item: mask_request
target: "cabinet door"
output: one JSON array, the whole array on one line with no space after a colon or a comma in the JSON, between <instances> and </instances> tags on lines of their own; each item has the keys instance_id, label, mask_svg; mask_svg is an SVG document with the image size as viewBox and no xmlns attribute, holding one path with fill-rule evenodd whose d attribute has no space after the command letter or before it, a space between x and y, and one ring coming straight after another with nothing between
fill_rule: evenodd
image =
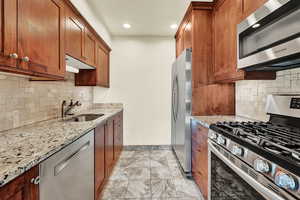
<instances>
[{"instance_id":1,"label":"cabinet door","mask_svg":"<svg viewBox=\"0 0 300 200\"><path fill-rule=\"evenodd\" d=\"M104 184L105 178L105 126L103 125L99 125L101 126L96 127L95 132L95 199L98 199Z\"/></svg>"},{"instance_id":2,"label":"cabinet door","mask_svg":"<svg viewBox=\"0 0 300 200\"><path fill-rule=\"evenodd\" d=\"M122 132L123 126L123 121L122 112L115 117L114 124L114 156L114 160L116 161L118 160L122 150L123 144L123 130Z\"/></svg>"},{"instance_id":3,"label":"cabinet door","mask_svg":"<svg viewBox=\"0 0 300 200\"><path fill-rule=\"evenodd\" d=\"M242 13L242 0L225 0L222 4L218 6L214 12L214 76L216 81L220 81L225 80L230 78L228 77L233 77L237 72L237 24L241 17Z\"/></svg>"},{"instance_id":4,"label":"cabinet door","mask_svg":"<svg viewBox=\"0 0 300 200\"><path fill-rule=\"evenodd\" d=\"M0 67L16 68L17 64L18 53L17 50L17 31L16 26L17 28L17 0L0 0L0 54Z\"/></svg>"},{"instance_id":5,"label":"cabinet door","mask_svg":"<svg viewBox=\"0 0 300 200\"><path fill-rule=\"evenodd\" d=\"M69 55L82 61L84 61L84 45L85 31L85 27L79 18L71 9L67 9L66 16L66 53Z\"/></svg>"},{"instance_id":6,"label":"cabinet door","mask_svg":"<svg viewBox=\"0 0 300 200\"><path fill-rule=\"evenodd\" d=\"M0 200L38 200L39 198L39 188L38 184L34 184L31 180L37 178L39 175L39 169L38 167L34 167L24 174L18 177L17 178L0 189Z\"/></svg>"},{"instance_id":7,"label":"cabinet door","mask_svg":"<svg viewBox=\"0 0 300 200\"><path fill-rule=\"evenodd\" d=\"M109 177L112 171L113 166L114 162L114 146L113 148L114 142L114 123L112 119L110 120L108 120L107 123L105 132L105 160L106 176Z\"/></svg>"},{"instance_id":8,"label":"cabinet door","mask_svg":"<svg viewBox=\"0 0 300 200\"><path fill-rule=\"evenodd\" d=\"M92 66L96 66L96 40L94 35L87 29L84 30L86 30L85 37L85 53L86 63Z\"/></svg>"},{"instance_id":9,"label":"cabinet door","mask_svg":"<svg viewBox=\"0 0 300 200\"><path fill-rule=\"evenodd\" d=\"M209 198L208 197L208 142L208 129L200 125L197 121L193 120L192 123L192 172L194 179L205 199Z\"/></svg>"},{"instance_id":10,"label":"cabinet door","mask_svg":"<svg viewBox=\"0 0 300 200\"><path fill-rule=\"evenodd\" d=\"M269 0L243 0L243 18L245 18L252 14L256 9L260 8L263 4L267 2Z\"/></svg>"},{"instance_id":11,"label":"cabinet door","mask_svg":"<svg viewBox=\"0 0 300 200\"><path fill-rule=\"evenodd\" d=\"M22 68L30 71L63 77L65 72L64 43L64 7L61 1L57 0L29 0L31 1L18 0L18 50L21 61L21 66Z\"/></svg>"},{"instance_id":12,"label":"cabinet door","mask_svg":"<svg viewBox=\"0 0 300 200\"><path fill-rule=\"evenodd\" d=\"M188 21L188 22L185 27L184 30L183 36L184 40L183 38L184 45L183 50L189 48L193 47L192 46L192 26L191 21Z\"/></svg>"},{"instance_id":13,"label":"cabinet door","mask_svg":"<svg viewBox=\"0 0 300 200\"><path fill-rule=\"evenodd\" d=\"M110 61L110 55L109 51L105 50L102 46L98 44L97 47L97 85L109 88L110 84L110 64L109 59Z\"/></svg>"}]
</instances>

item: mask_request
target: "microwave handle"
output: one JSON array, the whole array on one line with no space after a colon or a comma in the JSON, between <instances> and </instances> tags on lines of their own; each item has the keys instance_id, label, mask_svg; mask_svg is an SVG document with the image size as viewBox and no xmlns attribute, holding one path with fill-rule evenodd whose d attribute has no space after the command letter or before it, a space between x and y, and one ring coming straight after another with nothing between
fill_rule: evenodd
<instances>
[{"instance_id":1,"label":"microwave handle","mask_svg":"<svg viewBox=\"0 0 300 200\"><path fill-rule=\"evenodd\" d=\"M221 153L215 148L211 141L208 141L208 145L209 149L210 152L215 154L220 159L229 167L234 171L243 179L250 185L258 192L268 200L296 200L296 199L283 190L279 189L281 193L281 196L271 190L263 185L259 183L245 172L235 165ZM275 188L277 188L279 187L269 181L269 183L268 184Z\"/></svg>"}]
</instances>

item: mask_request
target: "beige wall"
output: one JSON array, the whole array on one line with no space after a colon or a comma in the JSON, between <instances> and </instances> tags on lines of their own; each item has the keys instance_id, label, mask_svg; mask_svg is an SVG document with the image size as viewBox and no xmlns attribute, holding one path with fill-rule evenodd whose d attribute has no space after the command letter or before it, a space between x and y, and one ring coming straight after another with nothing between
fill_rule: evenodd
<instances>
[{"instance_id":1,"label":"beige wall","mask_svg":"<svg viewBox=\"0 0 300 200\"><path fill-rule=\"evenodd\" d=\"M171 68L172 64L175 59L175 40L171 37L116 37L112 39L113 49L111 57L111 89L106 89L98 87L94 89L94 96L95 102L101 103L110 102L119 102L124 103L124 139L125 145L161 145L170 144L171 140L171 132L170 128L171 124Z\"/></svg>"},{"instance_id":2,"label":"beige wall","mask_svg":"<svg viewBox=\"0 0 300 200\"><path fill-rule=\"evenodd\" d=\"M67 81L63 81L57 82L53 81L39 82L33 82L28 80L28 78L14 76L1 73L0 76L0 131L18 127L36 122L58 117L60 116L61 110L61 104L63 100L69 100L72 98L75 100L81 100L82 106L78 109L85 109L92 105L93 99L93 94L92 87L74 87L74 74L67 73Z\"/></svg>"},{"instance_id":3,"label":"beige wall","mask_svg":"<svg viewBox=\"0 0 300 200\"><path fill-rule=\"evenodd\" d=\"M236 83L236 114L239 115L254 119L263 120L268 120L268 116L265 114L265 110L266 98L268 94L300 94L300 69L294 69L292 70L282 71L277 73L277 79L272 81L240 81Z\"/></svg>"}]
</instances>

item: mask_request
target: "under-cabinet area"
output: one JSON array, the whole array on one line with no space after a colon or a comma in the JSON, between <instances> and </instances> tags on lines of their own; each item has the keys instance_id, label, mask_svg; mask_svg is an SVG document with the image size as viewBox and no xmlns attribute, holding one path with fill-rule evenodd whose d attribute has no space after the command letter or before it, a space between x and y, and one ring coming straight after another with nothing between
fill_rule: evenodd
<instances>
[{"instance_id":1,"label":"under-cabinet area","mask_svg":"<svg viewBox=\"0 0 300 200\"><path fill-rule=\"evenodd\" d=\"M300 0L292 0L100 0L0 0L0 200L300 200L300 17Z\"/></svg>"}]
</instances>

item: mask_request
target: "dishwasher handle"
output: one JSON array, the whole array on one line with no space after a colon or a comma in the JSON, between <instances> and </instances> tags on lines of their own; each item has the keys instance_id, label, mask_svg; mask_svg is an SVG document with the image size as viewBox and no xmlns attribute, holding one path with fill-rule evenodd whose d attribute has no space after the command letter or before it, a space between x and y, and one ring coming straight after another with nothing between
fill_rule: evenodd
<instances>
[{"instance_id":1,"label":"dishwasher handle","mask_svg":"<svg viewBox=\"0 0 300 200\"><path fill-rule=\"evenodd\" d=\"M66 158L54 167L54 176L58 176L62 171L63 169L67 167L71 160L72 159L77 155L86 150L90 145L90 141L89 141L82 146L76 151L72 154Z\"/></svg>"}]
</instances>

